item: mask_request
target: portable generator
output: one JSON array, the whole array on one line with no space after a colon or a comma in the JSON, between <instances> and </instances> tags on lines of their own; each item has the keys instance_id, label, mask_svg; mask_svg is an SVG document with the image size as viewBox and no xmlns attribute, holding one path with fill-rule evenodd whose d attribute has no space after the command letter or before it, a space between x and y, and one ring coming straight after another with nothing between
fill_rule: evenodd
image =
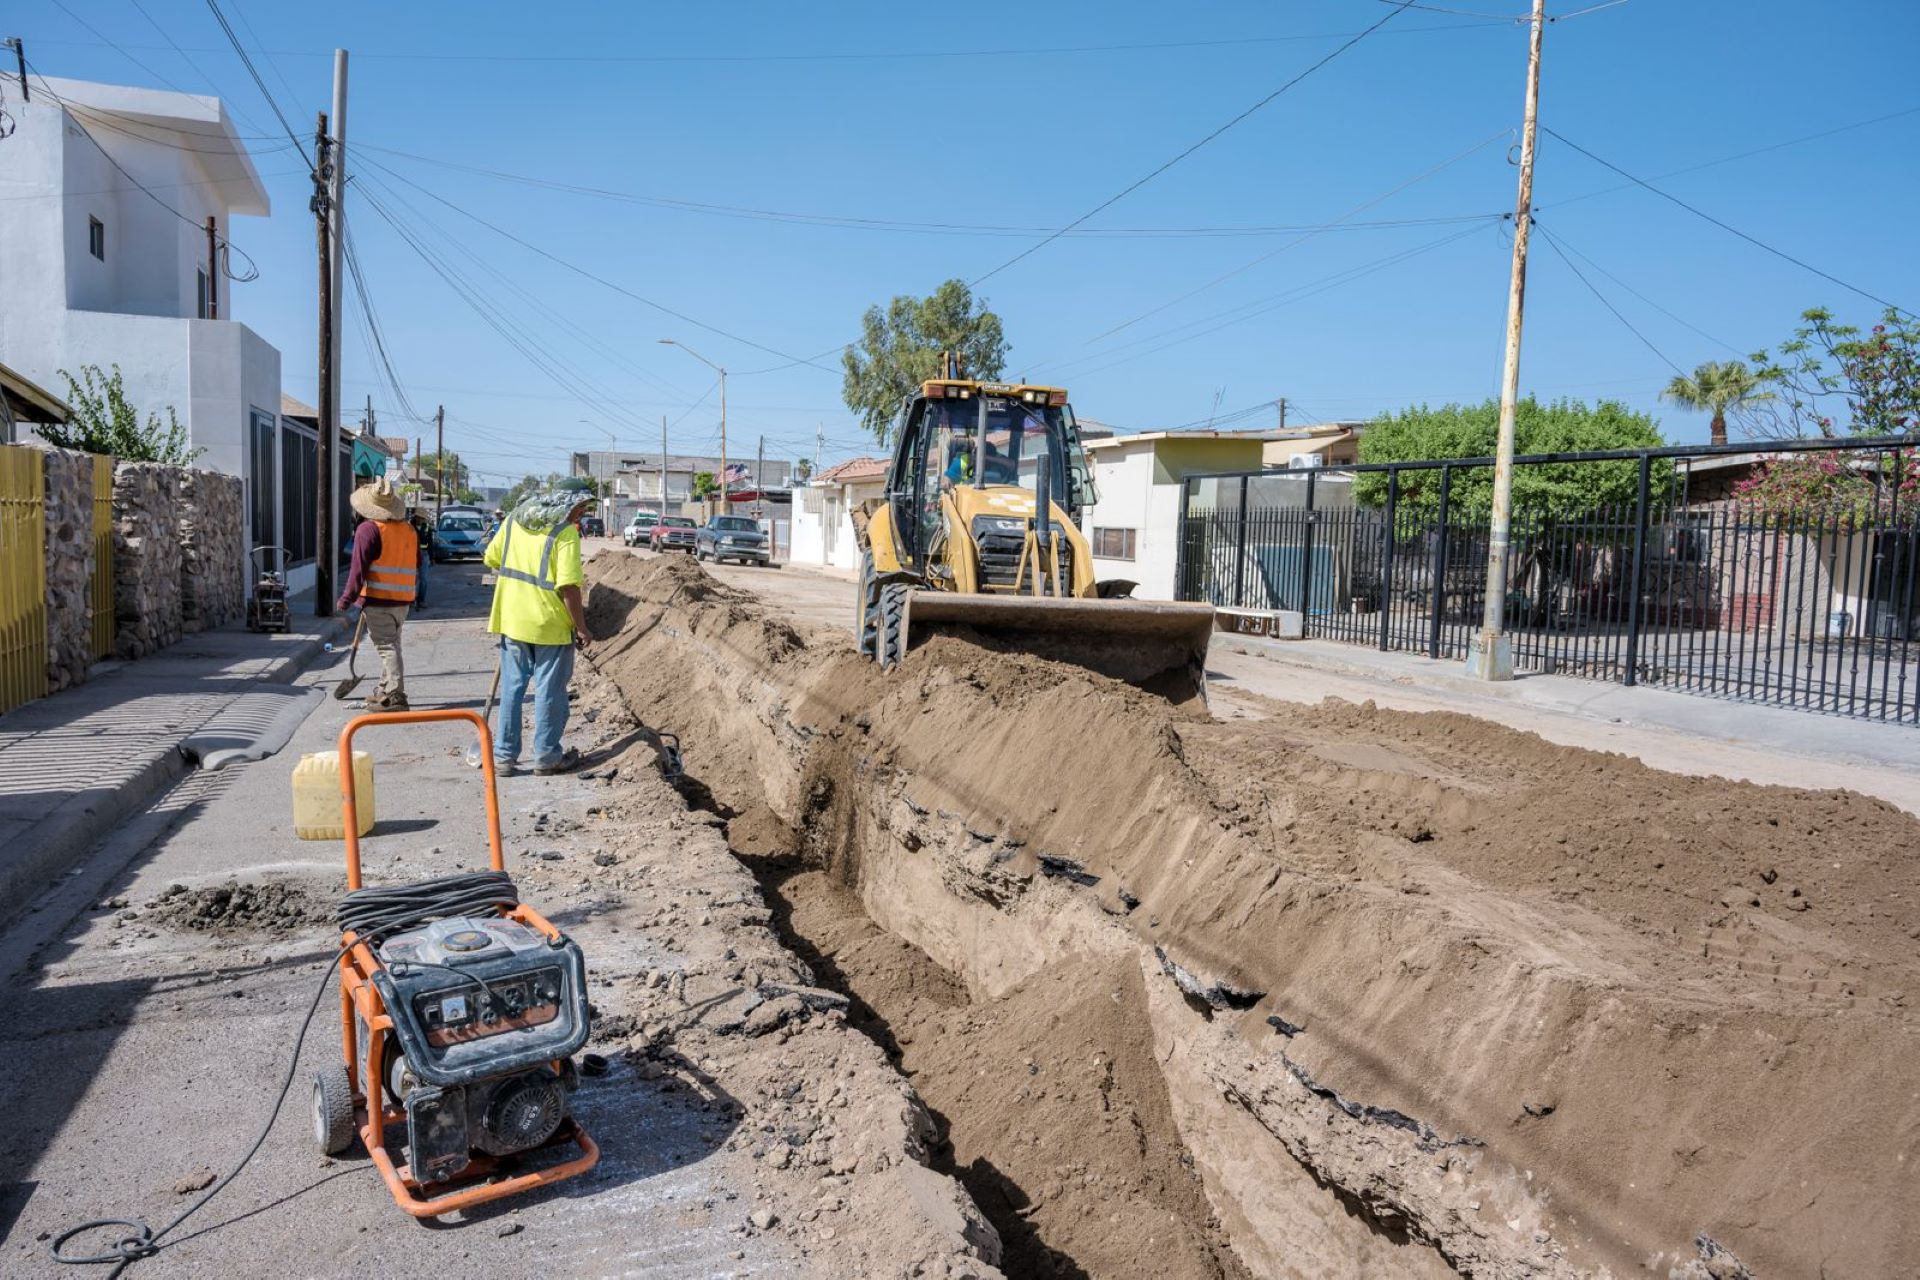
<instances>
[{"instance_id":1,"label":"portable generator","mask_svg":"<svg viewBox=\"0 0 1920 1280\"><path fill-rule=\"evenodd\" d=\"M249 558L255 568L255 578L246 607L246 624L249 630L257 632L287 632L291 623L285 567L286 554L284 548L273 545L260 545L250 551ZM277 553L277 558L262 556L263 551Z\"/></svg>"},{"instance_id":2,"label":"portable generator","mask_svg":"<svg viewBox=\"0 0 1920 1280\"><path fill-rule=\"evenodd\" d=\"M480 737L491 870L396 886L363 887L352 772L341 771L348 894L339 907L342 1063L316 1072L313 1084L313 1131L323 1154L341 1155L359 1138L400 1207L415 1217L435 1216L573 1177L594 1166L599 1152L566 1104L579 1078L573 1058L589 1037L585 961L577 944L519 898L506 874L490 735L485 720L469 709L364 714L348 722L339 735L340 760L352 759L352 739L361 728L440 721L469 721ZM404 1161L397 1164L387 1145L389 1131L404 1135Z\"/></svg>"}]
</instances>

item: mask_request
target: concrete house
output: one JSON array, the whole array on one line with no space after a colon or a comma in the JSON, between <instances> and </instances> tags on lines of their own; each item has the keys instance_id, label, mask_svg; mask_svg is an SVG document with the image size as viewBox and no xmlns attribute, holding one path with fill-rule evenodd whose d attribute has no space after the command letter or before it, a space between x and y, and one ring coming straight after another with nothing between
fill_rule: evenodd
<instances>
[{"instance_id":1,"label":"concrete house","mask_svg":"<svg viewBox=\"0 0 1920 1280\"><path fill-rule=\"evenodd\" d=\"M224 266L244 275L248 259L224 249L232 218L267 216L269 197L221 102L213 97L58 79L33 79L28 103L10 76L0 90L15 131L0 144L0 194L5 212L0 244L0 351L19 374L59 394L66 388L59 371L120 367L129 399L143 414L172 407L202 453L197 465L241 477L246 485L250 543L281 543L310 561L312 533L299 543L300 516L282 517L285 494L312 483L314 446L282 441L280 352L238 320Z\"/></svg>"},{"instance_id":2,"label":"concrete house","mask_svg":"<svg viewBox=\"0 0 1920 1280\"><path fill-rule=\"evenodd\" d=\"M1261 469L1263 449L1273 437L1270 433L1235 433L1212 431L1138 433L1084 441L1100 499L1083 518L1083 531L1090 542L1096 579L1127 579L1139 584L1134 594L1141 599L1174 600L1182 483L1188 475Z\"/></svg>"},{"instance_id":3,"label":"concrete house","mask_svg":"<svg viewBox=\"0 0 1920 1280\"><path fill-rule=\"evenodd\" d=\"M864 456L849 459L824 470L794 491L790 558L795 562L854 571L859 569L860 554L851 513L865 500L884 496L889 460Z\"/></svg>"}]
</instances>

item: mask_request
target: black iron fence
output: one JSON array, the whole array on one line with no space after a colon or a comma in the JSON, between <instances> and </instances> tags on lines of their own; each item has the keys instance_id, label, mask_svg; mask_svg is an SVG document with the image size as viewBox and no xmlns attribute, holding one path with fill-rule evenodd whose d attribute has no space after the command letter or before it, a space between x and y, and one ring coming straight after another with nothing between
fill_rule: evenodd
<instances>
[{"instance_id":1,"label":"black iron fence","mask_svg":"<svg viewBox=\"0 0 1920 1280\"><path fill-rule=\"evenodd\" d=\"M1765 509L1702 489L1686 474L1692 458L1738 458L1738 450L1708 448L1524 458L1517 465L1634 460L1639 468L1634 500L1578 510L1538 505L1515 510L1507 556L1506 624L1518 669L1668 688L1864 718L1920 724L1920 513L1896 480L1874 502L1845 508ZM1489 517L1453 501L1455 475L1491 460L1279 471L1188 478L1183 495L1178 597L1245 609L1300 611L1308 636L1460 660L1483 618L1489 543ZM1789 447L1873 452L1904 477L1915 442L1801 442ZM1354 476L1386 471L1385 495L1356 501ZM1424 472L1416 489L1402 484L1412 471ZM1665 467L1676 468L1674 483L1658 483Z\"/></svg>"}]
</instances>

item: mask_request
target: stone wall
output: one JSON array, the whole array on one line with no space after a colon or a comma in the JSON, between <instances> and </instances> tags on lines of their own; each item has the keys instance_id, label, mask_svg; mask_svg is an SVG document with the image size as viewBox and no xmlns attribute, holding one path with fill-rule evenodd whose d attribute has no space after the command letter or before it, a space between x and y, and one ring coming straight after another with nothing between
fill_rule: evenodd
<instances>
[{"instance_id":1,"label":"stone wall","mask_svg":"<svg viewBox=\"0 0 1920 1280\"><path fill-rule=\"evenodd\" d=\"M244 607L245 565L243 490L240 478L206 470L188 469L180 470L178 522L179 565L183 627L189 633L220 626L239 617Z\"/></svg>"},{"instance_id":2,"label":"stone wall","mask_svg":"<svg viewBox=\"0 0 1920 1280\"><path fill-rule=\"evenodd\" d=\"M91 650L91 578L93 570L93 455L80 452L49 448L44 450L47 616L48 638L47 665L48 692L57 692L83 681L94 659Z\"/></svg>"},{"instance_id":3,"label":"stone wall","mask_svg":"<svg viewBox=\"0 0 1920 1280\"><path fill-rule=\"evenodd\" d=\"M115 564L115 656L125 659L140 658L179 640L183 634L181 557L177 538L182 469L157 463L120 462L115 466L113 498Z\"/></svg>"}]
</instances>

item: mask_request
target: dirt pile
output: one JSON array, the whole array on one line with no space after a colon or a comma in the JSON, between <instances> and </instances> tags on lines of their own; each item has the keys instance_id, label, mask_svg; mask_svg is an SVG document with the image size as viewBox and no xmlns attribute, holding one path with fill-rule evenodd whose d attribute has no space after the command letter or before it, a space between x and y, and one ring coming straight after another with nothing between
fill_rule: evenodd
<instances>
[{"instance_id":1,"label":"dirt pile","mask_svg":"<svg viewBox=\"0 0 1920 1280\"><path fill-rule=\"evenodd\" d=\"M245 932L278 932L309 929L315 925L333 925L335 901L298 882L276 880L261 882L229 881L223 884L192 889L176 882L140 909L144 920L177 930L220 933Z\"/></svg>"},{"instance_id":2,"label":"dirt pile","mask_svg":"<svg viewBox=\"0 0 1920 1280\"><path fill-rule=\"evenodd\" d=\"M1068 667L936 641L887 674L862 663L841 636L804 635L678 561L596 561L594 620L629 624L595 655L646 721L683 734L689 773L725 809L770 811L811 861L854 892L904 972L902 940L933 967L902 1002L863 956L880 943L820 947L898 1047L924 1096L946 1098L957 1167L991 1164L1013 1185L1000 1209L969 1179L989 1216L1019 1218L1093 1274L1137 1274L1148 1223L1166 1206L1195 1266L1218 1265L1212 1217L1253 1273L1567 1275L1638 1270L1700 1276L1743 1263L1761 1274L1891 1275L1920 1247L1920 1196L1913 1177L1916 933L1920 931L1920 823L1875 800L1666 775L1457 716L1415 716L1342 705L1273 708L1266 720L1219 725ZM1153 1128L1154 1089L1130 1079L1126 1106L1160 1147L1192 1161L1206 1195L1198 1213L1158 1155L1141 1154L1109 1219L1118 1264L1089 1229L1050 1239L1047 1209L1077 1163L1102 1175L1124 1136L1073 1108L1092 1097L1066 1063L1094 1043L1114 1064L1150 1063L1171 1127ZM1059 1082L1073 1122L1054 1125L999 1046L1031 1036L1031 1091ZM1080 1020L1095 990L1152 1046L1137 1056Z\"/></svg>"}]
</instances>

